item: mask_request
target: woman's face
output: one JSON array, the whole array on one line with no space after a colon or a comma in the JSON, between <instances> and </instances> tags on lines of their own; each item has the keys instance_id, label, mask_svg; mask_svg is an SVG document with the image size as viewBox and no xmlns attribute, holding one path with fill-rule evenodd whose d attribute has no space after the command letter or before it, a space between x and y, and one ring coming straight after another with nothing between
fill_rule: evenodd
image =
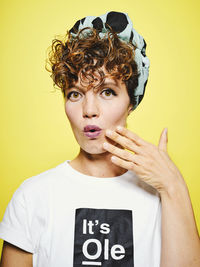
<instances>
[{"instance_id":1,"label":"woman's face","mask_svg":"<svg viewBox=\"0 0 200 267\"><path fill-rule=\"evenodd\" d=\"M108 139L105 135L106 129L116 130L115 129L118 125L125 126L127 117L131 108L130 101L125 84L121 80L117 80L110 77L104 67L99 70L103 70L106 76L103 84L93 91L94 85L90 87L84 85L80 83L80 75L77 82L71 88L66 90L65 111L71 125L75 138L82 149L86 152L92 154L106 153L102 146L105 141L115 144L112 140ZM84 127L89 125L94 125L100 127L101 131L90 133L92 132L84 132Z\"/></svg>"}]
</instances>

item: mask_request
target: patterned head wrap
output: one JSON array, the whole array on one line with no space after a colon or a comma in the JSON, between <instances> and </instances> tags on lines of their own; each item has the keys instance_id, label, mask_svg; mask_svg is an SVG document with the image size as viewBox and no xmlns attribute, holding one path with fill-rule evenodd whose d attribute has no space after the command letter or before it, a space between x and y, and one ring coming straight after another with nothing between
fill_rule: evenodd
<instances>
[{"instance_id":1,"label":"patterned head wrap","mask_svg":"<svg viewBox=\"0 0 200 267\"><path fill-rule=\"evenodd\" d=\"M140 73L137 88L135 89L134 96L136 101L136 105L132 108L134 109L138 106L141 101L143 97L145 92L145 88L148 80L150 62L148 58L145 53L146 51L146 43L142 36L133 28L133 25L127 13L116 12L112 11L113 12L108 12L102 15L97 17L93 16L88 16L80 20L78 20L70 30L71 35L75 37L80 30L86 27L91 27L97 29L99 32L99 36L103 38L109 29L109 27L105 24L108 24L117 34L120 39L125 42L130 42L136 47L135 52L135 60L137 64L138 68L138 72Z\"/></svg>"}]
</instances>

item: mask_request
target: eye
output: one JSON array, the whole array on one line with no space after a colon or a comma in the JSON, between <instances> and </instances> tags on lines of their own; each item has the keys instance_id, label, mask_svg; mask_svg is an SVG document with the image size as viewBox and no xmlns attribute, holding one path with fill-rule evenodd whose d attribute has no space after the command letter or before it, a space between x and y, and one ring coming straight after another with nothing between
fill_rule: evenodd
<instances>
[{"instance_id":1,"label":"eye","mask_svg":"<svg viewBox=\"0 0 200 267\"><path fill-rule=\"evenodd\" d=\"M106 97L111 95L111 94L116 96L117 95L114 90L113 90L109 88L104 90L100 93L103 94L105 91L105 94L104 94Z\"/></svg>"},{"instance_id":2,"label":"eye","mask_svg":"<svg viewBox=\"0 0 200 267\"><path fill-rule=\"evenodd\" d=\"M78 99L78 95L80 95L80 93L76 91L72 91L67 95L67 99L69 99L74 100L72 99L77 100ZM73 99L72 97L71 99L71 95L74 95Z\"/></svg>"}]
</instances>

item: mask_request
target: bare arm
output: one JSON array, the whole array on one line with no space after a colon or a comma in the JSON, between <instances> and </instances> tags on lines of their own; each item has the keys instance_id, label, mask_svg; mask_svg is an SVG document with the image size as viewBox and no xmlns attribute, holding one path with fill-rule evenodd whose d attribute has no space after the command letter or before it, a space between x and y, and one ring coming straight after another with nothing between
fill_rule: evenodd
<instances>
[{"instance_id":1,"label":"bare arm","mask_svg":"<svg viewBox=\"0 0 200 267\"><path fill-rule=\"evenodd\" d=\"M111 157L111 161L118 166L134 171L140 179L154 187L160 193L162 205L162 238L161 259L161 263L160 267L200 267L200 239L196 224L188 189L183 177L181 173L170 157L167 151L167 143L168 141L167 128L163 129L159 142L158 147L142 139L136 134L124 127L117 127L115 131L106 132L106 136L131 151L125 151L107 142L107 146L103 145L104 149L115 155L115 158Z\"/></svg>"},{"instance_id":2,"label":"bare arm","mask_svg":"<svg viewBox=\"0 0 200 267\"><path fill-rule=\"evenodd\" d=\"M200 267L200 240L196 224L188 189L186 184L181 184L172 187L167 193L161 194L162 208L162 239L161 262L161 267Z\"/></svg>"},{"instance_id":3,"label":"bare arm","mask_svg":"<svg viewBox=\"0 0 200 267\"><path fill-rule=\"evenodd\" d=\"M1 260L0 267L32 267L32 253L27 252L5 241L4 241Z\"/></svg>"}]
</instances>

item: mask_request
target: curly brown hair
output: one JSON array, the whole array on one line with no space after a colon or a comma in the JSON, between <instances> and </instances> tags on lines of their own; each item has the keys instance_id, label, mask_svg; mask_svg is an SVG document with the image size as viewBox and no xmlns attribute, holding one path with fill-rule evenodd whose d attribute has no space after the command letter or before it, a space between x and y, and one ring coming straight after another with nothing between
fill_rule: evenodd
<instances>
[{"instance_id":1,"label":"curly brown hair","mask_svg":"<svg viewBox=\"0 0 200 267\"><path fill-rule=\"evenodd\" d=\"M135 101L134 92L138 85L138 78L139 76L137 64L134 59L136 47L131 43L126 43L118 38L117 34L110 28L102 39L99 35L99 31L93 28L87 27L78 32L77 35L73 35L68 31L64 38L58 39L53 39L52 44L49 48L50 49L45 67L47 71L51 72L50 76L53 80L53 86L57 85L62 91L64 98L66 95L66 90L74 85L78 80L79 73L82 77L87 78L90 85L95 79L93 73L97 71L101 77L100 84L104 81L105 76L103 72L98 69L104 65L106 70L113 78L120 79L126 84L127 92L129 96L131 105L133 103L133 110L136 103ZM49 70L47 64L51 65Z\"/></svg>"}]
</instances>

